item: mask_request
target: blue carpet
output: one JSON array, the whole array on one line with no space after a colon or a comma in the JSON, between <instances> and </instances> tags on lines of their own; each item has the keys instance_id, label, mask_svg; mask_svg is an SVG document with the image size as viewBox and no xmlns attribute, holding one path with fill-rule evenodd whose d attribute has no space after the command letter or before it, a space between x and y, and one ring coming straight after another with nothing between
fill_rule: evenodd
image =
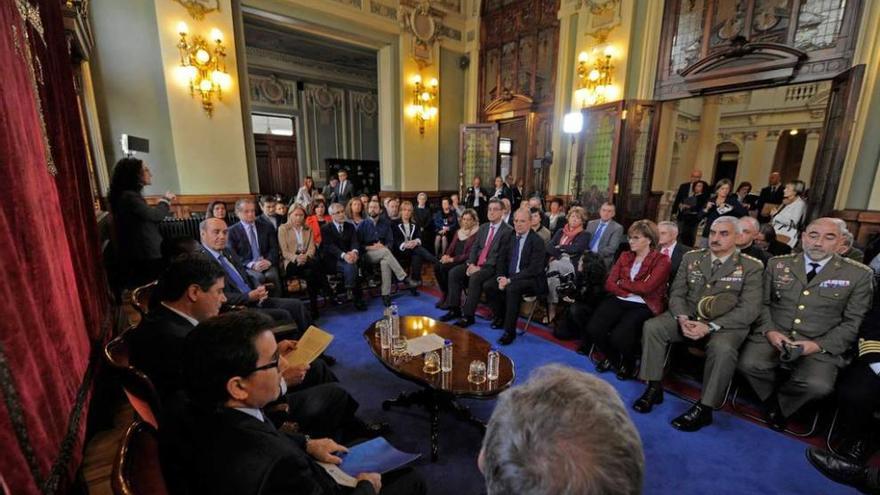
<instances>
[{"instance_id":1,"label":"blue carpet","mask_svg":"<svg viewBox=\"0 0 880 495\"><path fill-rule=\"evenodd\" d=\"M805 443L724 412L716 412L714 424L698 433L683 433L672 428L668 422L689 407L689 403L667 393L664 402L648 415L630 414L643 440L646 459L645 494L806 494L856 493L855 491L826 479L809 465L804 456ZM361 404L359 414L366 419L387 421L394 426L388 440L401 450L422 453L423 457L416 467L428 481L429 493L467 495L484 493L482 477L475 465L481 442L481 433L476 427L456 420L448 413L441 413L440 460L434 464L429 461L430 449L428 415L421 407L381 409L382 400L398 396L399 392L417 390L418 386L394 376L378 362L363 340L363 330L382 315L381 300L373 298L367 312L356 312L349 304L323 312L318 325L336 336L328 352L340 361L333 369L345 386ZM537 336L526 334L502 350L515 362L518 383L524 381L532 369L551 362L562 363L592 372L593 368L583 356ZM427 294L416 297L406 295L394 296L402 314L437 317L443 313L434 308L435 298ZM637 381L619 382L611 373L605 375L628 406L642 393L644 385ZM494 401L464 400L477 418L488 420ZM472 330L493 343L500 335L499 331L491 329L488 321L478 318Z\"/></svg>"}]
</instances>

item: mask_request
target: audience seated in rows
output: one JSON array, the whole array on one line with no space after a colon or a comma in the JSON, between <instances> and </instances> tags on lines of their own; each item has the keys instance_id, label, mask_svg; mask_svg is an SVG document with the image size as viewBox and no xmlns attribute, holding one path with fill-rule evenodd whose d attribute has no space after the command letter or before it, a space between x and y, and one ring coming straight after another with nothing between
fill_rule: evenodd
<instances>
[{"instance_id":1,"label":"audience seated in rows","mask_svg":"<svg viewBox=\"0 0 880 495\"><path fill-rule=\"evenodd\" d=\"M536 208L532 208L528 210L530 215L530 227L541 239L545 246L550 242L551 236L550 230L544 226L543 221L545 217L542 211Z\"/></svg>"},{"instance_id":2,"label":"audience seated in rows","mask_svg":"<svg viewBox=\"0 0 880 495\"><path fill-rule=\"evenodd\" d=\"M239 222L228 228L227 247L240 261L246 268L249 275L259 284L265 284L271 295L277 296L281 294L280 276L277 268L279 257L277 231L273 224L262 215L257 220L255 203L250 199L238 199L235 206L235 212ZM274 197L272 204L274 209Z\"/></svg>"},{"instance_id":3,"label":"audience seated in rows","mask_svg":"<svg viewBox=\"0 0 880 495\"><path fill-rule=\"evenodd\" d=\"M434 214L433 221L433 225L435 233L434 252L437 256L441 256L445 252L449 245L459 226L458 218L461 213L456 211L453 207L451 199L444 197L441 200L441 208Z\"/></svg>"}]
</instances>

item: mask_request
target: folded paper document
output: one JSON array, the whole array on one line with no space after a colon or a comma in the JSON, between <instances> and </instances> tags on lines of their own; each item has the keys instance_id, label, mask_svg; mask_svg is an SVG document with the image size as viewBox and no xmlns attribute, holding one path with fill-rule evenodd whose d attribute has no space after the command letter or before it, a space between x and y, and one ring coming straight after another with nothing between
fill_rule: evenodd
<instances>
[{"instance_id":1,"label":"folded paper document","mask_svg":"<svg viewBox=\"0 0 880 495\"><path fill-rule=\"evenodd\" d=\"M384 474L405 466L420 458L422 454L413 454L400 451L395 448L382 437L378 437L369 441L350 447L348 452L342 455L342 464L338 466L324 463L320 463L337 483L343 486L354 487L357 482L354 477L361 473L375 473Z\"/></svg>"},{"instance_id":2,"label":"folded paper document","mask_svg":"<svg viewBox=\"0 0 880 495\"><path fill-rule=\"evenodd\" d=\"M289 366L293 366L305 364L309 364L325 351L334 338L334 336L322 330L315 326L310 326L298 341L294 351L284 356Z\"/></svg>"}]
</instances>

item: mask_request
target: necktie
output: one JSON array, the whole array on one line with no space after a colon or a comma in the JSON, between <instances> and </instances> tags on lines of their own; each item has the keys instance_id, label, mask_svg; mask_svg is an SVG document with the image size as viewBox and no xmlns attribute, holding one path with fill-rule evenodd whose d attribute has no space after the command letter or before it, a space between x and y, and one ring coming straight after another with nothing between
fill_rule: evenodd
<instances>
[{"instance_id":1,"label":"necktie","mask_svg":"<svg viewBox=\"0 0 880 495\"><path fill-rule=\"evenodd\" d=\"M255 261L260 257L260 253L255 230L255 224L246 225L248 232L248 238L251 248L251 259Z\"/></svg>"},{"instance_id":2,"label":"necktie","mask_svg":"<svg viewBox=\"0 0 880 495\"><path fill-rule=\"evenodd\" d=\"M238 271L226 257L221 253L217 258L224 270L237 288L241 293L246 294L250 292L251 288Z\"/></svg>"},{"instance_id":3,"label":"necktie","mask_svg":"<svg viewBox=\"0 0 880 495\"><path fill-rule=\"evenodd\" d=\"M487 237L486 241L480 253L477 264L478 266L482 266L485 262L488 256L489 251L491 248L494 238L496 227L495 225L490 225L489 229L489 233Z\"/></svg>"},{"instance_id":4,"label":"necktie","mask_svg":"<svg viewBox=\"0 0 880 495\"><path fill-rule=\"evenodd\" d=\"M605 229L606 224L601 222L596 232L591 241L590 249L593 253L598 252L598 245L602 235Z\"/></svg>"},{"instance_id":5,"label":"necktie","mask_svg":"<svg viewBox=\"0 0 880 495\"><path fill-rule=\"evenodd\" d=\"M669 249L666 247L664 247L661 252L664 256L669 257L667 258L671 257L670 254Z\"/></svg>"},{"instance_id":6,"label":"necktie","mask_svg":"<svg viewBox=\"0 0 880 495\"><path fill-rule=\"evenodd\" d=\"M344 234L343 233L343 225L339 224L337 224L337 228L340 235Z\"/></svg>"},{"instance_id":7,"label":"necktie","mask_svg":"<svg viewBox=\"0 0 880 495\"><path fill-rule=\"evenodd\" d=\"M722 261L719 259L717 259L712 262L712 265L711 274L715 275L714 274L722 264Z\"/></svg>"},{"instance_id":8,"label":"necktie","mask_svg":"<svg viewBox=\"0 0 880 495\"><path fill-rule=\"evenodd\" d=\"M519 272L519 265L520 245L522 241L522 237L523 236L519 235L516 237L516 241L513 245L513 252L510 261L508 273L511 274L515 274Z\"/></svg>"},{"instance_id":9,"label":"necktie","mask_svg":"<svg viewBox=\"0 0 880 495\"><path fill-rule=\"evenodd\" d=\"M813 262L808 264L813 268L806 274L808 282L812 281L812 279L816 276L818 272L817 270L820 266L820 264L818 263Z\"/></svg>"}]
</instances>

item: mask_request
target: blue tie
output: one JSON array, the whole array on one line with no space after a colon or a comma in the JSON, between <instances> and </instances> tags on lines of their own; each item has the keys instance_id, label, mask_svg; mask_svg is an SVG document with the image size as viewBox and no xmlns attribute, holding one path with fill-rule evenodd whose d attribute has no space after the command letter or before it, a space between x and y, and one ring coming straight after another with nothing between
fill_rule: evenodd
<instances>
[{"instance_id":1,"label":"blue tie","mask_svg":"<svg viewBox=\"0 0 880 495\"><path fill-rule=\"evenodd\" d=\"M513 245L513 251L510 262L509 267L508 274L514 274L518 273L519 258L520 252L520 245L522 241L523 236L519 235L516 237L516 241Z\"/></svg>"},{"instance_id":2,"label":"blue tie","mask_svg":"<svg viewBox=\"0 0 880 495\"><path fill-rule=\"evenodd\" d=\"M258 260L260 257L260 253L257 239L255 229L256 231L255 223L250 225L245 225L247 232L249 243L251 247L251 260L254 261Z\"/></svg>"},{"instance_id":3,"label":"blue tie","mask_svg":"<svg viewBox=\"0 0 880 495\"><path fill-rule=\"evenodd\" d=\"M244 294L248 294L252 289L242 277L238 271L225 256L221 253L217 258L224 270L230 278L238 290Z\"/></svg>"},{"instance_id":4,"label":"blue tie","mask_svg":"<svg viewBox=\"0 0 880 495\"><path fill-rule=\"evenodd\" d=\"M591 241L590 248L591 252L597 252L598 245L606 226L606 224L601 222Z\"/></svg>"}]
</instances>

